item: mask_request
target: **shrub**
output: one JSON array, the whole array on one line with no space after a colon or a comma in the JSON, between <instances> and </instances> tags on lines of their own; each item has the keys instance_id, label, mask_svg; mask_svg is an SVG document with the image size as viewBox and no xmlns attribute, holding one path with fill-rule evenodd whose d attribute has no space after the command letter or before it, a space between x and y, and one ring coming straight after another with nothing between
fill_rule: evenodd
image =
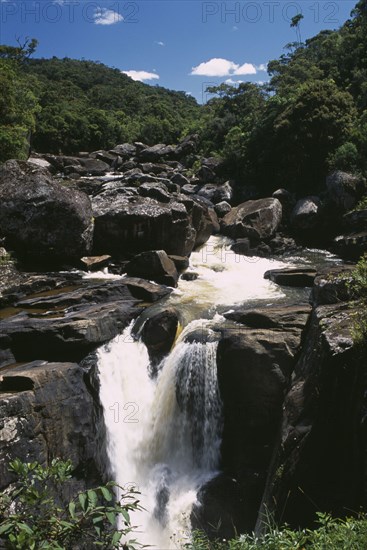
<instances>
[{"instance_id":1,"label":"shrub","mask_svg":"<svg viewBox=\"0 0 367 550\"><path fill-rule=\"evenodd\" d=\"M136 491L122 492L118 501L113 491L118 487L114 482L80 493L65 505L60 503L60 495L67 486L67 481L72 477L72 462L54 459L49 467L45 467L36 462L24 463L17 459L10 463L9 469L17 475L18 480L0 495L0 538L7 549L16 550L67 550L99 547L105 549L121 548L120 539L132 532L129 512L140 509ZM140 546L134 539L124 544L130 549Z\"/></svg>"}]
</instances>

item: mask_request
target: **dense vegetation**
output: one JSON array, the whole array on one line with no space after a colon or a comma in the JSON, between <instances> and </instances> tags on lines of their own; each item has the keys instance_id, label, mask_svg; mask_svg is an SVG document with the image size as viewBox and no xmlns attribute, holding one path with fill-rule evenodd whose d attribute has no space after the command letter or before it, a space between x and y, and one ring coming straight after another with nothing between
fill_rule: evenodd
<instances>
[{"instance_id":1,"label":"dense vegetation","mask_svg":"<svg viewBox=\"0 0 367 550\"><path fill-rule=\"evenodd\" d=\"M327 171L334 168L366 172L367 165L367 0L360 0L352 12L351 17L338 31L324 31L303 43L297 42L287 46L287 53L268 64L269 83L262 86L244 83L235 88L224 84L209 91L218 95L205 106L200 129L203 148L206 154L216 152L224 155L234 175L249 183L273 188L279 186L310 191L317 189L324 180Z\"/></svg>"},{"instance_id":2,"label":"dense vegetation","mask_svg":"<svg viewBox=\"0 0 367 550\"><path fill-rule=\"evenodd\" d=\"M68 483L71 478L73 470L71 462L54 459L49 466L43 466L38 463L24 463L17 459L10 463L10 470L15 474L16 479L9 489L0 493L0 546L12 550L31 550L35 549L52 550L70 550L74 548L121 548L120 540L124 535L125 539L132 531L129 512L140 509L137 498L137 493L132 491L126 492L122 490L120 500L115 500L114 491L117 485L111 482L106 485L80 493L71 501L64 504L60 502L60 494L67 495ZM125 546L126 550L142 547L132 538ZM120 516L120 525L117 524Z\"/></svg>"},{"instance_id":3,"label":"dense vegetation","mask_svg":"<svg viewBox=\"0 0 367 550\"><path fill-rule=\"evenodd\" d=\"M339 30L322 32L302 44L300 40L301 15L291 23L297 27L299 40L286 46L286 53L268 64L270 81L264 85L241 83L237 88L225 84L209 89L216 96L202 107L183 92L176 92L135 82L117 69L111 69L100 63L67 59L29 59L37 44L33 41L17 48L0 46L0 140L1 160L14 156L25 156L27 138L32 134L32 147L39 152L74 153L83 150L107 149L119 142L140 140L149 144L161 142L173 143L188 132L197 132L200 136L201 153L223 156L227 162L227 175L251 185L261 186L264 190L280 186L312 192L322 183L328 170L335 168L364 172L367 168L367 0L360 0L352 12L351 17Z\"/></svg>"}]
</instances>

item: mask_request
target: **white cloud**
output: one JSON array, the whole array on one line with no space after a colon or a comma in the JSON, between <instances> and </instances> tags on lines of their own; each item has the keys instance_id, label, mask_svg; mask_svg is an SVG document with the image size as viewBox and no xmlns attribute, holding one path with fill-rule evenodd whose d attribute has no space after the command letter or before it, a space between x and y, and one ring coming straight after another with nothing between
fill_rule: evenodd
<instances>
[{"instance_id":1,"label":"white cloud","mask_svg":"<svg viewBox=\"0 0 367 550\"><path fill-rule=\"evenodd\" d=\"M256 74L257 71L254 65L250 63L244 63L243 65L239 66L235 70L233 74L236 75L245 75Z\"/></svg>"},{"instance_id":2,"label":"white cloud","mask_svg":"<svg viewBox=\"0 0 367 550\"><path fill-rule=\"evenodd\" d=\"M93 16L95 24L100 25L110 25L115 24L120 22L124 19L122 15L113 10L105 8L96 8L95 12Z\"/></svg>"},{"instance_id":3,"label":"white cloud","mask_svg":"<svg viewBox=\"0 0 367 550\"><path fill-rule=\"evenodd\" d=\"M233 80L232 78L228 78L230 79L225 80L225 84L232 85L237 85L243 82L242 80Z\"/></svg>"},{"instance_id":4,"label":"white cloud","mask_svg":"<svg viewBox=\"0 0 367 550\"><path fill-rule=\"evenodd\" d=\"M262 64L255 66L257 70L258 71L262 71L266 72L267 70L267 63L262 63Z\"/></svg>"},{"instance_id":5,"label":"white cloud","mask_svg":"<svg viewBox=\"0 0 367 550\"><path fill-rule=\"evenodd\" d=\"M142 81L148 80L159 79L159 75L150 72L144 71L128 70L130 71L122 71L123 74L125 74L134 80L144 82Z\"/></svg>"},{"instance_id":6,"label":"white cloud","mask_svg":"<svg viewBox=\"0 0 367 550\"><path fill-rule=\"evenodd\" d=\"M213 58L208 61L202 63L197 66L192 68L191 75L214 77L221 77L235 75L239 75L256 74L256 69L254 65L250 63L244 63L243 65L239 65L231 61L221 58Z\"/></svg>"},{"instance_id":7,"label":"white cloud","mask_svg":"<svg viewBox=\"0 0 367 550\"><path fill-rule=\"evenodd\" d=\"M155 45L156 44L163 47L165 46L165 43L161 41L155 41Z\"/></svg>"}]
</instances>

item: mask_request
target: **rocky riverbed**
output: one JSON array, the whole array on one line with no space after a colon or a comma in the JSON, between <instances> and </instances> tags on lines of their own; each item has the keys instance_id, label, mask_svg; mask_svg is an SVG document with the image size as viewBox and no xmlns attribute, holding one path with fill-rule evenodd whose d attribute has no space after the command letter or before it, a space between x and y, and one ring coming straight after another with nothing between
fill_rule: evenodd
<instances>
[{"instance_id":1,"label":"rocky riverbed","mask_svg":"<svg viewBox=\"0 0 367 550\"><path fill-rule=\"evenodd\" d=\"M340 514L366 504L365 394L367 389L362 352L353 342L352 329L357 310L353 309L347 285L354 262L367 248L367 210L353 210L365 190L360 178L339 172L330 175L321 197L294 197L285 190L276 190L271 197L252 196L251 200L237 200L246 193L237 183L223 179L220 159L202 159L196 171L192 167L196 144L194 135L177 145L121 144L112 149L75 157L44 155L26 161L8 161L0 167L0 290L0 490L13 480L6 467L14 457L45 464L55 457L71 458L75 466L74 491L102 480L106 473L103 425L94 351L109 342L142 313L153 320L146 324L143 335L154 365L170 351L180 319L173 307L163 306L180 280L200 277L189 265L191 253L204 246L212 235L228 236L232 251L246 258L302 256L303 246L327 246L345 260L322 270L318 264L267 271L266 278L282 288L313 288L309 300L300 295L293 302L255 306L237 304L226 315L220 332L217 356L219 386L223 402L224 420L221 454L221 474L201 490L200 498L204 506L193 511L192 524L208 530L220 520L223 537L260 527L264 510L274 510L277 519L297 525L310 523L317 507ZM158 318L153 305L161 304Z\"/></svg>"}]
</instances>

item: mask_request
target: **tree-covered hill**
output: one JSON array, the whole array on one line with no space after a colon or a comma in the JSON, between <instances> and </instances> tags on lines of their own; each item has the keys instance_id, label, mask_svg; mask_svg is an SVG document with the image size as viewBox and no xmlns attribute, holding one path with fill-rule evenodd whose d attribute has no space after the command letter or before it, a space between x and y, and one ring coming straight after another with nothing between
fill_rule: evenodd
<instances>
[{"instance_id":1,"label":"tree-covered hill","mask_svg":"<svg viewBox=\"0 0 367 550\"><path fill-rule=\"evenodd\" d=\"M363 172L367 170L367 1L360 0L352 12L351 17L339 30L322 32L303 43L299 42L286 45L287 53L268 63L269 83L261 86L242 82L236 89L224 84L209 91L217 94L205 107L200 129L203 150L207 153L220 153L227 159L229 174L247 183L269 189L277 186L293 188L305 193L315 190L324 183L327 171L335 168Z\"/></svg>"},{"instance_id":2,"label":"tree-covered hill","mask_svg":"<svg viewBox=\"0 0 367 550\"><path fill-rule=\"evenodd\" d=\"M92 150L111 147L120 142L141 140L149 144L160 142L176 142L199 108L195 100L182 92L172 91L157 86L153 87L133 80L117 69L110 68L98 62L53 58L51 59L33 59L28 61L24 68L28 74L37 77L39 84L38 98L41 109L37 117L37 124L32 144L37 151L66 152L75 152L81 150Z\"/></svg>"}]
</instances>

